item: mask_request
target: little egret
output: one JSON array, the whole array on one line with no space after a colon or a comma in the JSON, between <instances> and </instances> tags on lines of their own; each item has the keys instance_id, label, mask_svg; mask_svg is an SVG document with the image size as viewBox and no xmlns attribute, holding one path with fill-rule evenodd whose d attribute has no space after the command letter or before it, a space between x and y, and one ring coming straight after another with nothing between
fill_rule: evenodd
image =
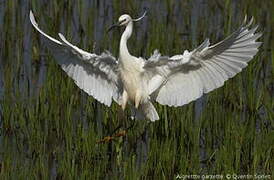
<instances>
[{"instance_id":1,"label":"little egret","mask_svg":"<svg viewBox=\"0 0 274 180\"><path fill-rule=\"evenodd\" d=\"M219 87L223 86L225 81L234 76L242 70L258 51L261 42L255 42L262 34L256 32L258 26L250 27L253 22L253 17L248 24L245 17L244 23L233 33L221 42L210 46L208 38L199 46L191 52L185 50L183 54L175 55L170 57L162 56L156 49L152 56L147 60L140 57L138 58L130 54L127 47L127 40L131 37L133 29L133 23L141 20L146 14L137 19L133 19L127 14L120 16L117 24L111 26L110 30L116 27L126 26L121 37L119 51L119 61L108 52L103 53L99 55L82 50L68 42L63 35L59 33L60 40L57 40L44 33L38 26L31 11L30 12L30 20L35 29L42 34L48 46L57 62L66 73L73 79L77 86L103 104L110 106L113 100L125 109L128 101L134 115L138 119L147 119L154 121L159 119L158 114L152 103L156 101L161 104L175 107L184 105Z\"/></svg>"}]
</instances>

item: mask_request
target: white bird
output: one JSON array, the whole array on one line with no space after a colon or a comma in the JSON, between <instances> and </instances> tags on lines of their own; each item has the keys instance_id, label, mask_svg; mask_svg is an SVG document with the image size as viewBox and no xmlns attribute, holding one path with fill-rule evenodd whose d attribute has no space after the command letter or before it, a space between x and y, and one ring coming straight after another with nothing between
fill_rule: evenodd
<instances>
[{"instance_id":1,"label":"white bird","mask_svg":"<svg viewBox=\"0 0 274 180\"><path fill-rule=\"evenodd\" d=\"M175 107L184 105L219 87L223 86L225 81L234 76L242 70L258 51L261 42L255 42L262 34L256 32L258 26L250 28L254 18L246 25L246 17L242 26L224 40L214 45L210 46L208 38L198 47L190 52L185 50L183 54L177 55L170 57L163 56L156 50L152 56L147 60L131 55L127 47L127 40L131 37L133 29L133 23L142 19L145 15L137 19L133 19L127 14L120 16L117 24L111 27L126 26L125 30L121 36L118 62L109 52L98 55L82 50L68 42L63 35L59 33L60 40L57 40L44 33L38 26L31 11L30 12L30 20L35 29L41 33L45 39L47 44L56 60L63 70L73 79L77 86L100 102L108 106L112 104L112 99L124 108L129 101L133 113L137 119L147 119L154 121L159 119L158 114L152 103L156 101L161 104Z\"/></svg>"}]
</instances>

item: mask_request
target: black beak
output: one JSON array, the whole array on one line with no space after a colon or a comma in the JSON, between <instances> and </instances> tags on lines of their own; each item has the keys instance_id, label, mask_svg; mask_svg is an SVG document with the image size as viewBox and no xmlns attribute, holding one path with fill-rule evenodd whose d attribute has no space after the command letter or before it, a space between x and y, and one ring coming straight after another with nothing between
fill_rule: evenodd
<instances>
[{"instance_id":1,"label":"black beak","mask_svg":"<svg viewBox=\"0 0 274 180\"><path fill-rule=\"evenodd\" d=\"M107 31L107 33L108 33L116 27L119 27L120 25L120 23L115 23L117 24L114 24L110 27L109 28Z\"/></svg>"}]
</instances>

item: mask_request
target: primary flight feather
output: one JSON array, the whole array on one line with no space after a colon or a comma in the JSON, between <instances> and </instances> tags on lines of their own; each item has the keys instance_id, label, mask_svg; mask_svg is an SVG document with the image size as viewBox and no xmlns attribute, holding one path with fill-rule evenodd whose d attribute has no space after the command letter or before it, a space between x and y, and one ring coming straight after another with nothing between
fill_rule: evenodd
<instances>
[{"instance_id":1,"label":"primary flight feather","mask_svg":"<svg viewBox=\"0 0 274 180\"><path fill-rule=\"evenodd\" d=\"M127 46L127 41L131 36L133 28L133 22L141 20L145 15L137 19L133 19L128 15L123 15L119 17L118 23L113 25L109 30L115 27L124 26L126 27L121 37L119 51L119 57L118 61L109 53L103 53L99 55L82 50L68 42L63 35L59 33L60 40L57 40L44 33L38 26L31 11L30 12L30 19L33 26L38 31L45 37L46 43L58 63L65 72L73 79L77 86L103 104L110 106L113 100L121 105L124 110L129 101L134 116L138 119L147 119L154 121L159 119L158 114L152 103L155 101L161 104L171 106L181 106L188 103L217 88L222 86L227 79L231 78L241 71L254 56L256 54L261 43L256 41L262 34L256 32L258 26L250 28L252 24L253 19L246 25L246 18L243 25L228 37L222 41L214 45L210 46L208 38L197 48L190 52L186 50L183 54L175 55L171 57L163 56L156 50L152 56L147 60L133 56L129 52Z\"/></svg>"}]
</instances>

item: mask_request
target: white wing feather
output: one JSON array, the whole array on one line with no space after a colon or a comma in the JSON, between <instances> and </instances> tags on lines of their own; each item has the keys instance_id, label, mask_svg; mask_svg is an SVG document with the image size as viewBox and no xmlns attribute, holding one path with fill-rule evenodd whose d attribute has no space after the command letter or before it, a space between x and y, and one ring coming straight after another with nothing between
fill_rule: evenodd
<instances>
[{"instance_id":1,"label":"white wing feather","mask_svg":"<svg viewBox=\"0 0 274 180\"><path fill-rule=\"evenodd\" d=\"M82 50L68 42L63 35L59 33L60 41L57 40L44 33L38 26L36 22L32 12L30 10L30 20L35 29L41 33L45 38L47 45L50 49L54 57L58 63L67 74L72 78L79 88L80 88L100 102L110 107L112 101L112 97L117 103L121 93L121 84L118 77L117 68L118 64L114 57L108 53L104 53L100 55L92 54Z\"/></svg>"},{"instance_id":2,"label":"white wing feather","mask_svg":"<svg viewBox=\"0 0 274 180\"><path fill-rule=\"evenodd\" d=\"M234 76L242 70L257 52L261 42L255 42L261 35L261 33L255 33L257 26L253 28L249 29L249 27L252 23L252 19L246 26L243 25L236 31L224 40L210 47L208 39L203 42L198 48L191 52L185 51L184 55L176 55L170 58L163 57L157 52L148 60L144 66L149 83L148 84L152 98L156 100L160 104L172 106L181 106L190 102L202 96L202 95L222 86L226 80ZM157 78L157 83L153 82Z\"/></svg>"}]
</instances>

